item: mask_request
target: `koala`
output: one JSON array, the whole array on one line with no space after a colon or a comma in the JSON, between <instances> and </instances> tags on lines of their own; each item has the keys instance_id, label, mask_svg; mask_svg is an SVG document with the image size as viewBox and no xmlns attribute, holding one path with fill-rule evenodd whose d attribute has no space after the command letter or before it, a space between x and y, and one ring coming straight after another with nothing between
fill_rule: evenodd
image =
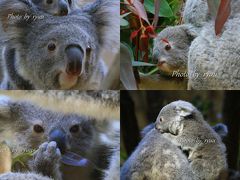
<instances>
[{"instance_id":1,"label":"koala","mask_svg":"<svg viewBox=\"0 0 240 180\"><path fill-rule=\"evenodd\" d=\"M182 73L186 73L187 72L188 54L189 48L193 39L197 36L198 32L199 31L192 26L190 25L177 25L179 26L168 27L162 30L155 39L154 41L153 54L153 62L156 63L160 71L167 75L172 77L176 76L174 72Z\"/></svg>"},{"instance_id":2,"label":"koala","mask_svg":"<svg viewBox=\"0 0 240 180\"><path fill-rule=\"evenodd\" d=\"M51 178L60 180L63 179L70 179L72 180L81 178L84 179L101 179L105 176L105 172L109 169L109 159L119 146L119 138L113 138L115 142L114 147L110 142L110 135L106 133L109 126L109 122L103 121L98 121L93 118L85 116L81 116L73 114L65 114L54 112L44 109L25 101L14 101L6 97L1 97L0 102L0 108L1 138L0 140L5 140L6 142L13 151L13 155L16 155L22 152L29 151L34 151L33 157L28 162L28 169L32 172ZM108 172L109 175L113 175L110 173L118 173L116 172ZM119 129L119 124L115 127Z\"/></svg>"},{"instance_id":3,"label":"koala","mask_svg":"<svg viewBox=\"0 0 240 180\"><path fill-rule=\"evenodd\" d=\"M204 179L208 180L217 179L225 173L227 169L226 154L225 155L226 148L222 141L220 137L204 120L202 114L190 103L183 101L175 101L163 107L158 116L155 124L155 128L163 134L163 136L177 146L179 146L186 154L190 163L190 166L194 174L197 179Z\"/></svg>"},{"instance_id":4,"label":"koala","mask_svg":"<svg viewBox=\"0 0 240 180\"><path fill-rule=\"evenodd\" d=\"M0 2L0 17L2 26L7 28L2 37L3 45L7 44L10 48L6 48L2 50L5 57L3 64L3 79L1 85L1 89L79 89L98 90L101 84L101 80L105 77L107 70L105 64L100 58L100 49L115 44L119 44L119 15L115 15L119 5L118 0L97 0L79 9L74 10L66 16L54 16L41 10L27 0L5 0ZM21 16L26 14L30 17L27 21L23 18L15 19L11 16L16 14Z\"/></svg>"},{"instance_id":5,"label":"koala","mask_svg":"<svg viewBox=\"0 0 240 180\"><path fill-rule=\"evenodd\" d=\"M146 180L144 179L153 180L157 179L160 180L166 180L164 179L175 180L192 180L194 176L192 172L187 158L177 146L173 144L160 133L157 129L153 129L147 133L138 145L134 151L131 155L123 165L121 169L121 173L120 178L122 180Z\"/></svg>"},{"instance_id":6,"label":"koala","mask_svg":"<svg viewBox=\"0 0 240 180\"><path fill-rule=\"evenodd\" d=\"M225 124L221 123L217 123L216 125L212 126L212 128L222 139L227 136L228 132L227 126ZM152 123L143 128L143 130L141 132L141 136L142 138L149 132L153 129L155 128L155 123Z\"/></svg>"},{"instance_id":7,"label":"koala","mask_svg":"<svg viewBox=\"0 0 240 180\"><path fill-rule=\"evenodd\" d=\"M46 12L53 15L62 16L68 15L68 14L72 9L74 6L74 2L71 0L31 0L37 7Z\"/></svg>"},{"instance_id":8,"label":"koala","mask_svg":"<svg viewBox=\"0 0 240 180\"><path fill-rule=\"evenodd\" d=\"M240 45L239 34L240 25L238 23L240 19L240 13L233 18L228 19L223 28L222 33L218 36L215 35L214 22L212 21L206 23L199 35L192 43L189 49L188 60L188 75L189 73L188 89L207 90L212 90L210 89L219 90L223 89L226 90L235 90L240 89L240 73L239 69L240 63L239 49Z\"/></svg>"}]
</instances>

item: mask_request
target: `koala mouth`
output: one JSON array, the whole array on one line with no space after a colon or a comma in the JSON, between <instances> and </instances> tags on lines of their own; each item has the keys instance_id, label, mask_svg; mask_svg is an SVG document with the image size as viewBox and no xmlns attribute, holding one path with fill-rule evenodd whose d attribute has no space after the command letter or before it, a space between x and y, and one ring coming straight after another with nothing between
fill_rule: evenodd
<instances>
[{"instance_id":1,"label":"koala mouth","mask_svg":"<svg viewBox=\"0 0 240 180\"><path fill-rule=\"evenodd\" d=\"M79 75L68 75L68 74L64 72L60 72L58 75L58 80L60 87L60 89L69 89L76 85L78 81L79 77Z\"/></svg>"}]
</instances>

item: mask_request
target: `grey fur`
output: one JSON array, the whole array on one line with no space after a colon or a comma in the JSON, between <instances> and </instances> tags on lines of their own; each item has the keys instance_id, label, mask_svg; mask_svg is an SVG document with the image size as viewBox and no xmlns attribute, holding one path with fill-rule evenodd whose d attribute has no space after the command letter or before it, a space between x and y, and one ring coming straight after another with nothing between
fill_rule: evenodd
<instances>
[{"instance_id":1,"label":"grey fur","mask_svg":"<svg viewBox=\"0 0 240 180\"><path fill-rule=\"evenodd\" d=\"M240 28L239 22L240 16L235 15L235 18L229 19L226 23L222 33L219 37L215 35L214 25L213 21L206 24L198 37L193 41L189 51L188 61L188 72L189 76L188 89L219 89L240 89L240 71L238 67L240 66L240 56L239 54L240 36L238 32Z\"/></svg>"},{"instance_id":2,"label":"grey fur","mask_svg":"<svg viewBox=\"0 0 240 180\"><path fill-rule=\"evenodd\" d=\"M38 174L32 173L21 173L17 172L19 173L7 173L0 175L0 179L3 180L17 180L15 179L20 180L54 180L47 177L42 176Z\"/></svg>"},{"instance_id":3,"label":"grey fur","mask_svg":"<svg viewBox=\"0 0 240 180\"><path fill-rule=\"evenodd\" d=\"M146 134L135 150L128 159L123 165L121 169L121 180L146 180L144 179L153 180L167 180L165 179L172 180L188 180L193 179L193 174L189 165L187 158L177 146L173 144L160 133L156 129L152 129L149 133Z\"/></svg>"},{"instance_id":4,"label":"grey fur","mask_svg":"<svg viewBox=\"0 0 240 180\"><path fill-rule=\"evenodd\" d=\"M208 9L208 5L207 0L187 0L184 7L183 16L184 23L189 24L191 24L197 27L201 27L204 26L207 21L209 21L214 18L211 14ZM240 8L240 1L238 0L231 0L231 13L229 18L231 18L233 17L239 12Z\"/></svg>"},{"instance_id":5,"label":"grey fur","mask_svg":"<svg viewBox=\"0 0 240 180\"><path fill-rule=\"evenodd\" d=\"M225 24L221 34L218 37L215 35L214 22L211 18L207 18L205 23L203 23L202 31L198 37L193 41L189 51L188 62L188 72L189 78L188 89L208 89L212 89L216 90L225 89L233 90L240 89L240 80L239 82L240 75L238 67L240 58L238 48L240 43L239 38L239 34L238 32L240 27L238 22L240 18L239 12L240 8L240 0L231 1L231 14L228 20ZM200 19L200 23L204 21L204 18L198 18L203 16L207 9L197 9L202 6L206 6L207 1L191 1L189 0L186 4L185 11L192 16L193 21L197 22L197 19ZM193 3L196 9L196 10L191 11L187 5ZM185 19L189 19L187 22L192 20L190 16L189 17L185 17ZM202 5L198 5L198 3L202 3Z\"/></svg>"},{"instance_id":6,"label":"grey fur","mask_svg":"<svg viewBox=\"0 0 240 180\"><path fill-rule=\"evenodd\" d=\"M27 151L37 149L33 157L29 162L28 166L31 171L57 180L74 178L72 174L68 174L64 169L69 167L62 166L60 170L60 159L61 157L60 150L63 155L66 152L72 152L90 160L95 166L89 166L85 168L81 167L77 170L81 172L78 176L78 178L89 179L101 179L104 175L102 171L109 169L107 165L113 151L120 152L114 149L119 148L119 138L115 139L115 146L108 142L106 144L106 139L111 139L110 135L106 134L107 129L109 128L109 121L98 121L93 118L71 114L67 115L46 110L27 102L22 102L14 101L6 97L1 97L0 102L0 109L1 139L5 140L8 145L14 150L13 152L15 155ZM64 134L64 139L60 138L60 140L52 137L52 132L57 130ZM38 132L33 128L37 125L43 128L43 132ZM79 130L76 132L71 132L71 128L77 126ZM115 176L118 171L113 172L108 172L108 175ZM115 166L119 166L118 162L115 161ZM113 128L112 131L116 133ZM50 141L56 141L57 143Z\"/></svg>"},{"instance_id":7,"label":"grey fur","mask_svg":"<svg viewBox=\"0 0 240 180\"><path fill-rule=\"evenodd\" d=\"M14 69L9 70L6 63L4 66L4 81L2 84L2 89L98 89L106 72L103 61L99 57L101 48L110 46L114 43L119 44L119 16L115 13L118 9L119 5L117 0L99 0L80 9L76 9L68 15L60 17L51 15L40 10L26 0L3 0L0 4L0 14L1 22L6 31L1 41L16 51L12 54L13 59L6 59L5 62L9 61ZM83 51L84 58L81 63L81 72L80 76L75 76L71 81L65 79L69 77L65 73L66 67L66 63L70 57L66 57L65 49L72 46L76 47L79 51ZM26 21L22 19L10 21L5 21L7 16L14 11L18 14L26 14L30 15L30 20ZM56 49L52 53L47 50L48 43L55 43ZM33 19L34 15L40 17L44 19ZM9 72L14 72L12 77Z\"/></svg>"},{"instance_id":8,"label":"grey fur","mask_svg":"<svg viewBox=\"0 0 240 180\"><path fill-rule=\"evenodd\" d=\"M225 155L226 148L222 141L220 137L204 120L202 114L190 103L183 101L175 101L163 107L158 116L156 122L156 127L163 135L166 138L174 144L181 147L182 150L187 152L189 161L190 161L190 166L197 180L198 179L204 179L208 180L217 179L223 174L227 171L226 153Z\"/></svg>"},{"instance_id":9,"label":"grey fur","mask_svg":"<svg viewBox=\"0 0 240 180\"><path fill-rule=\"evenodd\" d=\"M162 30L155 39L154 41L153 54L153 58L155 61L155 63L158 63L160 71L170 76L175 76L173 72L186 73L187 71L187 59L189 48L193 39L197 36L198 32L198 29L193 26L189 24L190 25L181 25L170 27L168 27ZM171 49L167 50L166 48L167 44L171 46ZM166 39L169 43L164 42ZM163 64L160 63L163 62Z\"/></svg>"}]
</instances>

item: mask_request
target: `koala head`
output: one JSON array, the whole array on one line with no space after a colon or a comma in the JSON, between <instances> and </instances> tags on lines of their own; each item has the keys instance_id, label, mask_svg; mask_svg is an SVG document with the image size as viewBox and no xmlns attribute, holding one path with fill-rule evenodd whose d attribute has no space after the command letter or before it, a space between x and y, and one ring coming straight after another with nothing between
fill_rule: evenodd
<instances>
[{"instance_id":1,"label":"koala head","mask_svg":"<svg viewBox=\"0 0 240 180\"><path fill-rule=\"evenodd\" d=\"M70 11L70 10L73 5L73 4L72 0L32 0L33 3L40 9L50 14L59 16L63 16L67 15Z\"/></svg>"},{"instance_id":2,"label":"koala head","mask_svg":"<svg viewBox=\"0 0 240 180\"><path fill-rule=\"evenodd\" d=\"M22 77L26 81L33 86L33 89L95 89L94 84L88 85L93 81L98 84L99 81L95 82L96 76L100 77L105 76L101 69L99 58L100 48L119 43L119 18L116 14L119 2L116 0L99 0L89 5L87 5L81 9L77 9L66 16L53 16L39 10L30 4L19 0L4 0L0 2L0 19L6 28L5 37L6 41L11 44L16 51L15 60L14 64L18 75ZM15 19L11 15L15 16L28 14L30 18L27 20L23 18Z\"/></svg>"},{"instance_id":3,"label":"koala head","mask_svg":"<svg viewBox=\"0 0 240 180\"><path fill-rule=\"evenodd\" d=\"M42 142L51 141L55 141L62 154L66 152L72 152L87 158L91 158L92 154L92 150L100 144L99 135L101 133L98 133L95 119L88 117L76 115L71 114L67 115L46 110L27 102L14 101L8 98L0 96L0 101L0 135L1 139L7 142L15 154L19 154L23 151L27 151L37 149Z\"/></svg>"},{"instance_id":4,"label":"koala head","mask_svg":"<svg viewBox=\"0 0 240 180\"><path fill-rule=\"evenodd\" d=\"M169 132L176 135L180 133L182 130L183 126L182 122L185 120L192 119L201 120L202 118L201 114L191 103L184 101L178 100L180 101L175 101L163 107L159 114L155 123L155 128L159 130L164 133L165 132Z\"/></svg>"},{"instance_id":5,"label":"koala head","mask_svg":"<svg viewBox=\"0 0 240 180\"><path fill-rule=\"evenodd\" d=\"M153 60L157 65L160 71L167 75L172 75L172 72L175 71L186 72L187 70L187 59L189 48L191 44L191 43L196 36L196 32L191 26L187 25L178 25L180 26L168 27L166 28L161 31L155 39L154 41L153 54Z\"/></svg>"}]
</instances>

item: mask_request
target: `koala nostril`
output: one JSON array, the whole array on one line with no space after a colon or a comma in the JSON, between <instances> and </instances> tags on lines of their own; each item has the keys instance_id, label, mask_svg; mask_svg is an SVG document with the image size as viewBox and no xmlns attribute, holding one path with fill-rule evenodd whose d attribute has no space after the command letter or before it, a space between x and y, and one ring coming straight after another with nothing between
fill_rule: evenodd
<instances>
[{"instance_id":1,"label":"koala nostril","mask_svg":"<svg viewBox=\"0 0 240 180\"><path fill-rule=\"evenodd\" d=\"M64 132L62 130L58 129L55 129L51 131L49 137L49 142L54 141L57 143L57 147L60 149L61 153L64 153L66 150L66 136Z\"/></svg>"},{"instance_id":2,"label":"koala nostril","mask_svg":"<svg viewBox=\"0 0 240 180\"><path fill-rule=\"evenodd\" d=\"M82 54L84 54L81 48L80 48L76 46L70 46L66 48L65 53L66 51L67 62L66 73L69 75L73 76L77 76L81 73L82 67L82 60L84 55Z\"/></svg>"}]
</instances>

